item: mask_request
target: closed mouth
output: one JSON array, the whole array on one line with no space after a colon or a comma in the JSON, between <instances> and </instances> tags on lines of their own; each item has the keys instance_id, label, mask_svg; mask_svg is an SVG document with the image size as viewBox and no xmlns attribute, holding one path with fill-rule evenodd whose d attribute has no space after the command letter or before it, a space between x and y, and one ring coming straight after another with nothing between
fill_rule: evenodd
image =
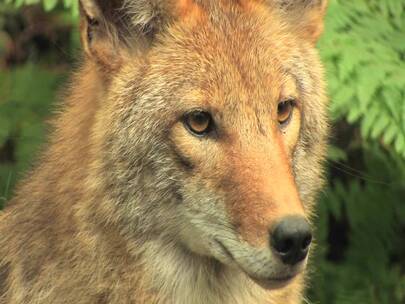
<instances>
[{"instance_id":1,"label":"closed mouth","mask_svg":"<svg viewBox=\"0 0 405 304\"><path fill-rule=\"evenodd\" d=\"M235 259L231 252L223 245L223 243L216 239L215 240L215 241L223 251L229 259L233 261L237 264L238 264Z\"/></svg>"},{"instance_id":2,"label":"closed mouth","mask_svg":"<svg viewBox=\"0 0 405 304\"><path fill-rule=\"evenodd\" d=\"M278 277L265 279L260 278L260 279L249 276L254 282L260 286L265 289L277 289L282 288L288 285L295 277L295 276Z\"/></svg>"},{"instance_id":3,"label":"closed mouth","mask_svg":"<svg viewBox=\"0 0 405 304\"><path fill-rule=\"evenodd\" d=\"M216 242L229 259L233 261L249 278L262 287L266 289L276 289L281 288L289 284L296 276L297 275L291 275L275 277L264 278L262 277L260 278L255 276L244 269L238 262L230 251L223 243L216 239L215 240Z\"/></svg>"},{"instance_id":4,"label":"closed mouth","mask_svg":"<svg viewBox=\"0 0 405 304\"><path fill-rule=\"evenodd\" d=\"M266 279L264 279L264 281L275 282L284 283L282 282L287 282L293 279L294 278L296 277L294 276L287 276L285 277L278 277ZM263 279L257 279L253 278L251 279L263 281Z\"/></svg>"}]
</instances>

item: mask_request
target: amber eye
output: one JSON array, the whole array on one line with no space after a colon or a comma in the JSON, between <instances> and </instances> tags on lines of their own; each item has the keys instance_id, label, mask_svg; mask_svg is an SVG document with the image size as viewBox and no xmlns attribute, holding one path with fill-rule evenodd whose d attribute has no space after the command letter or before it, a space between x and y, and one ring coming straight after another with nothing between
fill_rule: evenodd
<instances>
[{"instance_id":1,"label":"amber eye","mask_svg":"<svg viewBox=\"0 0 405 304\"><path fill-rule=\"evenodd\" d=\"M210 132L212 130L213 124L212 118L210 114L207 112L200 110L196 110L185 114L184 119L184 123L186 127L189 131L195 135L199 136L203 136Z\"/></svg>"},{"instance_id":2,"label":"amber eye","mask_svg":"<svg viewBox=\"0 0 405 304\"><path fill-rule=\"evenodd\" d=\"M281 126L287 125L290 120L292 115L295 102L293 99L289 99L281 102L278 105L277 111L278 115L278 121Z\"/></svg>"}]
</instances>

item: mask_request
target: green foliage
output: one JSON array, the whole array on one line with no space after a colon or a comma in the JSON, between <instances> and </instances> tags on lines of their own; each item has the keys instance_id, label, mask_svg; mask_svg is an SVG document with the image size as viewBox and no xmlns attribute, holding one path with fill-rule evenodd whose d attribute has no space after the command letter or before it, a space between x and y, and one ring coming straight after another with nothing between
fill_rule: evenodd
<instances>
[{"instance_id":1,"label":"green foliage","mask_svg":"<svg viewBox=\"0 0 405 304\"><path fill-rule=\"evenodd\" d=\"M351 125L360 122L361 135L365 139L378 140L387 145L393 146L398 153L405 157L405 31L405 2L397 0L365 0L349 1L335 0L331 2L326 21L326 32L320 46L323 59L326 63L330 92L333 101L331 111L335 119L346 119Z\"/></svg>"},{"instance_id":2,"label":"green foliage","mask_svg":"<svg viewBox=\"0 0 405 304\"><path fill-rule=\"evenodd\" d=\"M28 13L29 17L24 18L19 13L19 9L9 4L1 3L0 8L0 209L8 198L10 198L16 182L32 163L37 150L44 141L46 128L44 122L51 115L51 105L54 100L58 85L64 80L69 56L55 56L55 49L48 51L49 46L55 46L56 41L48 40L63 33L48 34L50 30L57 31L68 28L70 20L66 21L64 13L53 11L52 23L41 22L42 27L34 31L36 18L31 17L39 12L35 10ZM72 53L77 46L77 35L70 35L67 44L72 46L68 51ZM40 12L39 20L44 13ZM67 59L61 63L61 58ZM42 34L41 30L47 32Z\"/></svg>"},{"instance_id":3,"label":"green foliage","mask_svg":"<svg viewBox=\"0 0 405 304\"><path fill-rule=\"evenodd\" d=\"M54 10L57 6L62 4L65 9L70 9L73 15L76 16L78 15L78 3L80 3L76 0L5 0L6 5L7 4L12 4L16 7L18 8L23 6L24 5L29 5L42 4L43 8L48 12Z\"/></svg>"},{"instance_id":4,"label":"green foliage","mask_svg":"<svg viewBox=\"0 0 405 304\"><path fill-rule=\"evenodd\" d=\"M330 185L323 195L318 209L317 236L318 247L313 265L316 269L308 296L308 303L347 304L396 304L405 303L405 245L403 241L405 222L405 27L405 2L394 0L361 0L353 1L331 0L326 22L326 32L320 43L321 54L325 63L331 99L331 114L338 128L335 133L334 144L330 151L329 176Z\"/></svg>"},{"instance_id":5,"label":"green foliage","mask_svg":"<svg viewBox=\"0 0 405 304\"><path fill-rule=\"evenodd\" d=\"M337 178L333 179L331 185L322 198L318 212L317 235L318 246L314 263L317 272L314 274L310 296L313 303L344 304L398 304L405 303L405 261L403 257L405 252L405 246L401 232L405 226L405 214L404 201L400 199L405 197L405 164L402 158L395 154L388 155L377 145L364 145L361 158L365 163L365 171L370 175L344 181ZM351 174L359 174L352 171Z\"/></svg>"},{"instance_id":6,"label":"green foliage","mask_svg":"<svg viewBox=\"0 0 405 304\"><path fill-rule=\"evenodd\" d=\"M400 0L359 0L353 1L331 0L326 21L326 32L320 43L321 56L325 62L331 100L331 112L334 122L333 144L330 149L328 167L328 186L321 197L317 219L317 250L312 263L314 271L306 303L337 304L405 304L405 192L405 2ZM0 70L0 203L10 196L15 182L31 161L33 156L44 138L44 119L49 117L51 104L55 98L55 90L63 80L67 62L62 63L52 54L42 52L40 58L27 57L21 62L14 63ZM20 11L23 5L40 3L54 21L56 15L69 13L70 17L77 18L77 0L6 0L5 5L0 4L0 59L7 56L8 31L7 16ZM77 49L77 31L71 29L67 52ZM58 53L61 49L53 48L52 53Z\"/></svg>"},{"instance_id":7,"label":"green foliage","mask_svg":"<svg viewBox=\"0 0 405 304\"><path fill-rule=\"evenodd\" d=\"M8 146L9 152L2 151L4 154L13 153L6 160L6 155L3 156L4 160L0 167L0 205L10 193L11 189L20 173L26 170L33 159L33 156L38 149L40 143L44 141L44 119L49 116L50 109L50 105L54 98L55 90L62 79L61 73L57 71L53 71L39 65L28 63L9 71L0 71L0 147Z\"/></svg>"}]
</instances>

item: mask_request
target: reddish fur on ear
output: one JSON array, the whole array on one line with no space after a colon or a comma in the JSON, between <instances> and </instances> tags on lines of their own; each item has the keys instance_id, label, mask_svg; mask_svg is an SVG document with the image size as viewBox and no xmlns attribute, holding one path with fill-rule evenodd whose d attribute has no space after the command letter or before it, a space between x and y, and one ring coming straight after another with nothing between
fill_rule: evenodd
<instances>
[{"instance_id":1,"label":"reddish fur on ear","mask_svg":"<svg viewBox=\"0 0 405 304\"><path fill-rule=\"evenodd\" d=\"M186 18L190 20L200 20L203 14L203 11L201 7L193 0L177 0L176 6L177 10L176 14L177 14L179 18Z\"/></svg>"},{"instance_id":2,"label":"reddish fur on ear","mask_svg":"<svg viewBox=\"0 0 405 304\"><path fill-rule=\"evenodd\" d=\"M327 1L323 1L318 8L312 10L306 13L306 22L307 26L305 27L304 28L306 34L305 34L311 42L316 43L319 38L323 32L324 26L323 20L326 12L327 5Z\"/></svg>"},{"instance_id":3,"label":"reddish fur on ear","mask_svg":"<svg viewBox=\"0 0 405 304\"><path fill-rule=\"evenodd\" d=\"M127 52L128 48L132 48L146 49L151 43L155 34L164 30L171 20L180 19L185 20L189 23L198 22L203 17L203 10L200 5L193 0L139 0L133 3L128 0L80 0L81 26L81 39L84 50L87 57L97 63L101 70L107 70L107 76L119 68L122 60L123 52Z\"/></svg>"},{"instance_id":4,"label":"reddish fur on ear","mask_svg":"<svg viewBox=\"0 0 405 304\"><path fill-rule=\"evenodd\" d=\"M314 44L316 43L323 31L324 26L323 21L326 11L328 0L233 0L236 2L246 11L252 10L253 8L257 9L260 5L266 6L272 10L279 10L282 15L282 20L287 20L289 25L294 29L294 32L299 33L300 36ZM179 0L183 2L193 2L190 0Z\"/></svg>"},{"instance_id":5,"label":"reddish fur on ear","mask_svg":"<svg viewBox=\"0 0 405 304\"><path fill-rule=\"evenodd\" d=\"M104 72L104 76L108 78L111 73L117 71L120 66L121 62L119 39L119 27L124 26L116 21L116 17L114 16L114 12L122 3L119 1L112 1L104 3L96 0L80 0L80 13L81 17L80 24L80 30L81 42L85 53L89 59L96 63L99 68Z\"/></svg>"},{"instance_id":6,"label":"reddish fur on ear","mask_svg":"<svg viewBox=\"0 0 405 304\"><path fill-rule=\"evenodd\" d=\"M264 0L272 7L279 8L284 20L287 20L289 25L293 28L294 32L299 33L299 36L315 44L323 31L323 21L326 11L328 0Z\"/></svg>"}]
</instances>

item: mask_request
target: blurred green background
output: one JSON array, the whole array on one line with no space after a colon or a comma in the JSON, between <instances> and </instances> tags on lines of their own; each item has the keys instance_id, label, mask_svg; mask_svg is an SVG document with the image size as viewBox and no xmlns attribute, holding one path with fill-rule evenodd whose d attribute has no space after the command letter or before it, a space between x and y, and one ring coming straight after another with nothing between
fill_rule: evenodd
<instances>
[{"instance_id":1,"label":"blurred green background","mask_svg":"<svg viewBox=\"0 0 405 304\"><path fill-rule=\"evenodd\" d=\"M330 112L334 125L328 162L328 186L322 193L318 209L317 228L318 247L312 265L314 266L306 303L339 304L405 304L405 0L358 0L354 1L330 0L325 34L318 45L325 63L331 101ZM43 142L46 131L46 121L57 107L57 92L75 66L80 49L77 27L78 14L77 0L4 0L0 4L0 208L12 194L15 183L29 167Z\"/></svg>"}]
</instances>

